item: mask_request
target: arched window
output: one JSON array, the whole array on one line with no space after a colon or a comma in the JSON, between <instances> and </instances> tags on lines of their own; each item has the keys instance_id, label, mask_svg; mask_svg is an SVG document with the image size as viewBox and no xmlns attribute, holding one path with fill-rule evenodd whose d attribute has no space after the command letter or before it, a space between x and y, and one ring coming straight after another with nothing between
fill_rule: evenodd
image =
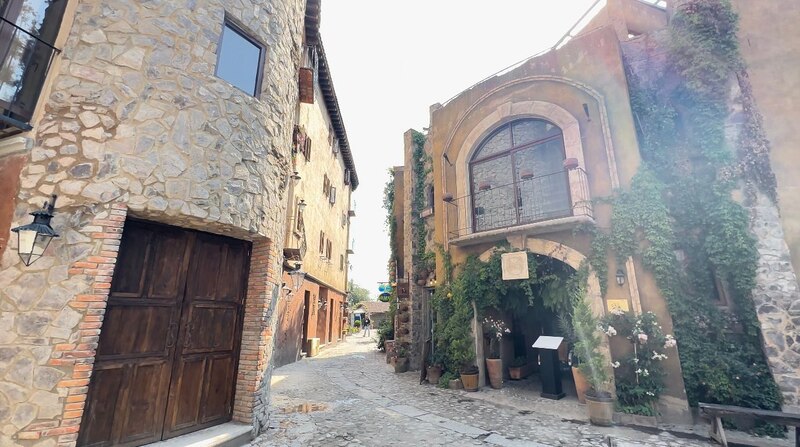
<instances>
[{"instance_id":1,"label":"arched window","mask_svg":"<svg viewBox=\"0 0 800 447\"><path fill-rule=\"evenodd\" d=\"M562 129L547 121L539 119L522 119L504 125L495 130L479 145L470 162L470 180L474 231L482 231L568 216L572 214L568 177L563 165L565 157Z\"/></svg>"}]
</instances>

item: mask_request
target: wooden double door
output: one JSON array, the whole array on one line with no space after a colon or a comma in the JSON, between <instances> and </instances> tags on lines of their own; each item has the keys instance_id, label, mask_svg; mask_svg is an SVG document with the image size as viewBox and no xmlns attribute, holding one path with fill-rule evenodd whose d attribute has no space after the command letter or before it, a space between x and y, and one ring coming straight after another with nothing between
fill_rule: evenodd
<instances>
[{"instance_id":1,"label":"wooden double door","mask_svg":"<svg viewBox=\"0 0 800 447\"><path fill-rule=\"evenodd\" d=\"M232 411L250 245L246 242L220 236L130 220L126 222L101 333L78 443L82 446L136 446L176 436L231 420Z\"/></svg>"}]
</instances>

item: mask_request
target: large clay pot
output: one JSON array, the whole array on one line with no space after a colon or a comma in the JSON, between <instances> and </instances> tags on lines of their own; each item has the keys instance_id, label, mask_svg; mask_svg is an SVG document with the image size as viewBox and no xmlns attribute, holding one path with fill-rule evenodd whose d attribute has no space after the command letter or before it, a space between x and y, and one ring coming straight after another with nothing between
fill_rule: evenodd
<instances>
[{"instance_id":1,"label":"large clay pot","mask_svg":"<svg viewBox=\"0 0 800 447\"><path fill-rule=\"evenodd\" d=\"M503 380L503 368L501 359L486 359L486 363L487 373L491 387L495 389L499 389L502 388Z\"/></svg>"},{"instance_id":2,"label":"large clay pot","mask_svg":"<svg viewBox=\"0 0 800 447\"><path fill-rule=\"evenodd\" d=\"M473 392L478 391L478 383L479 375L478 373L472 374L467 374L461 373L460 378L465 391Z\"/></svg>"},{"instance_id":3,"label":"large clay pot","mask_svg":"<svg viewBox=\"0 0 800 447\"><path fill-rule=\"evenodd\" d=\"M572 367L572 372L577 394L578 401L581 403L586 403L586 392L591 388L589 383L578 367Z\"/></svg>"},{"instance_id":4,"label":"large clay pot","mask_svg":"<svg viewBox=\"0 0 800 447\"><path fill-rule=\"evenodd\" d=\"M394 366L395 373L403 373L408 371L408 358L402 357L397 357L395 361L396 362Z\"/></svg>"},{"instance_id":5,"label":"large clay pot","mask_svg":"<svg viewBox=\"0 0 800 447\"><path fill-rule=\"evenodd\" d=\"M597 393L593 391L590 391L586 393L585 397L590 420L592 424L600 426L610 426L613 424L614 400L609 393Z\"/></svg>"},{"instance_id":6,"label":"large clay pot","mask_svg":"<svg viewBox=\"0 0 800 447\"><path fill-rule=\"evenodd\" d=\"M427 366L427 379L429 383L433 385L437 385L441 376L442 372L442 368L439 366Z\"/></svg>"}]
</instances>

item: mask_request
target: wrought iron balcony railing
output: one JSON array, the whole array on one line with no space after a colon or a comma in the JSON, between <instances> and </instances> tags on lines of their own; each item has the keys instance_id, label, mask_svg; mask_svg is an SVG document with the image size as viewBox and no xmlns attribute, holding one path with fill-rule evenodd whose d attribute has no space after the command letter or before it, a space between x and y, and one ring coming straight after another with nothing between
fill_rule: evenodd
<instances>
[{"instance_id":1,"label":"wrought iron balcony railing","mask_svg":"<svg viewBox=\"0 0 800 447\"><path fill-rule=\"evenodd\" d=\"M0 16L0 137L30 129L30 121L51 64L54 57L60 50L35 35Z\"/></svg>"},{"instance_id":2,"label":"wrought iron balcony railing","mask_svg":"<svg viewBox=\"0 0 800 447\"><path fill-rule=\"evenodd\" d=\"M448 234L451 240L477 233L553 220L573 216L593 217L586 172L581 167L538 176L520 179L513 183L497 186L482 184L470 195L446 201L445 208L447 215Z\"/></svg>"}]
</instances>

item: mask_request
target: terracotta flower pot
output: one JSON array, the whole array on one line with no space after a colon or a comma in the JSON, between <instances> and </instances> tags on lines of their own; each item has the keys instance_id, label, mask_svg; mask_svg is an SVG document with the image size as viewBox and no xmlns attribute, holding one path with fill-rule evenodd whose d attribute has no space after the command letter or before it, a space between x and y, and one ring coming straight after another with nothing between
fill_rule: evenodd
<instances>
[{"instance_id":1,"label":"terracotta flower pot","mask_svg":"<svg viewBox=\"0 0 800 447\"><path fill-rule=\"evenodd\" d=\"M572 367L572 372L577 394L578 399L580 403L586 403L586 393L590 388L590 384L582 373L578 367Z\"/></svg>"},{"instance_id":2,"label":"terracotta flower pot","mask_svg":"<svg viewBox=\"0 0 800 447\"><path fill-rule=\"evenodd\" d=\"M481 182L478 189L481 191L487 191L491 189L491 184L490 184L487 182Z\"/></svg>"},{"instance_id":3,"label":"terracotta flower pot","mask_svg":"<svg viewBox=\"0 0 800 447\"><path fill-rule=\"evenodd\" d=\"M397 357L395 361L396 362L394 366L395 373L403 373L408 371L408 358L402 357Z\"/></svg>"},{"instance_id":4,"label":"terracotta flower pot","mask_svg":"<svg viewBox=\"0 0 800 447\"><path fill-rule=\"evenodd\" d=\"M478 391L479 386L478 385L479 374L477 372L473 374L467 374L461 373L460 377L465 391L473 392Z\"/></svg>"},{"instance_id":5,"label":"terracotta flower pot","mask_svg":"<svg viewBox=\"0 0 800 447\"><path fill-rule=\"evenodd\" d=\"M437 385L441 376L442 372L442 368L439 366L427 366L427 381L433 385Z\"/></svg>"},{"instance_id":6,"label":"terracotta flower pot","mask_svg":"<svg viewBox=\"0 0 800 447\"><path fill-rule=\"evenodd\" d=\"M590 420L592 424L600 426L610 426L613 424L614 400L609 393L598 393L590 390L585 397Z\"/></svg>"},{"instance_id":7,"label":"terracotta flower pot","mask_svg":"<svg viewBox=\"0 0 800 447\"><path fill-rule=\"evenodd\" d=\"M486 359L487 372L489 379L491 387L495 389L499 389L502 388L503 380L503 367L501 359Z\"/></svg>"},{"instance_id":8,"label":"terracotta flower pot","mask_svg":"<svg viewBox=\"0 0 800 447\"><path fill-rule=\"evenodd\" d=\"M579 163L577 158L566 158L563 162L563 167L568 170L574 169L578 167Z\"/></svg>"},{"instance_id":9,"label":"terracotta flower pot","mask_svg":"<svg viewBox=\"0 0 800 447\"><path fill-rule=\"evenodd\" d=\"M527 377L534 371L534 366L531 362L527 364L522 366L508 367L509 375L512 380L519 380L523 379Z\"/></svg>"}]
</instances>

